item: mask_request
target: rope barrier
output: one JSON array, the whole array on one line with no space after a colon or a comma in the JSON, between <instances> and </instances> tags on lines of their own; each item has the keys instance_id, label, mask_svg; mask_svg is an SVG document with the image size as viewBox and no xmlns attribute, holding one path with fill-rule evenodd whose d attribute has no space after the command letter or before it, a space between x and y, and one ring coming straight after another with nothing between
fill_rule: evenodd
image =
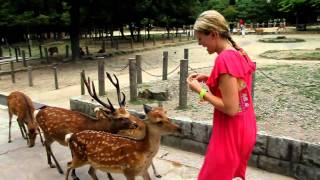
<instances>
[{"instance_id":1,"label":"rope barrier","mask_svg":"<svg viewBox=\"0 0 320 180\"><path fill-rule=\"evenodd\" d=\"M142 71L151 76L156 77L162 77L162 75L156 75L152 74L141 68L137 66L136 67L138 68ZM168 73L166 74L169 75L175 72L180 66L180 64L177 66L172 70Z\"/></svg>"}]
</instances>

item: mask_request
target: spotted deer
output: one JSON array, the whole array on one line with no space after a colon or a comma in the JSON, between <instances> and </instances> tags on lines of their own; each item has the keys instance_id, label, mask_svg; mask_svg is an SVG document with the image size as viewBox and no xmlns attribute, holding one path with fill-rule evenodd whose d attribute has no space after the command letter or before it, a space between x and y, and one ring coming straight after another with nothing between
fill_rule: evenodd
<instances>
[{"instance_id":1,"label":"spotted deer","mask_svg":"<svg viewBox=\"0 0 320 180\"><path fill-rule=\"evenodd\" d=\"M36 121L34 117L34 113L35 109L31 100L28 96L23 93L18 91L13 91L15 92L10 93L7 99L9 118L9 131L8 142L11 143L11 131L12 119L13 115L17 115L17 120L21 134L24 139L27 139L27 143L29 147L34 147L36 138L38 130L42 144L43 142L41 135L40 130ZM26 129L25 124L27 126L28 132Z\"/></svg>"},{"instance_id":2,"label":"spotted deer","mask_svg":"<svg viewBox=\"0 0 320 180\"><path fill-rule=\"evenodd\" d=\"M144 109L146 114L145 125L146 123L146 136L141 140L136 140L123 137L105 132L89 130L66 135L65 141L69 143L69 147L72 155L72 161L68 163L67 173L64 180L68 180L69 172L74 169L82 166L86 164L90 164L89 174L94 180L98 179L95 173L96 169L112 173L123 173L127 180L134 180L136 176L143 176L143 180L151 180L150 176L148 172L148 169L152 162L153 157L157 154L160 144L161 135L173 133L181 133L181 128L171 122L168 118L165 111L162 107L152 108L150 106L144 105Z\"/></svg>"},{"instance_id":3,"label":"spotted deer","mask_svg":"<svg viewBox=\"0 0 320 180\"><path fill-rule=\"evenodd\" d=\"M125 97L124 93L121 101L121 97L119 85L117 77L117 82L113 81L109 74L110 79L117 89L119 108L115 108L112 104L108 98L108 105L98 98L93 81L92 83L92 88L90 84L90 79L86 80L84 76L82 77L87 88L89 95L101 105L104 107L100 108L95 108L96 115L96 119L82 113L74 111L56 107L50 107L48 106L41 109L37 114L36 119L38 123L44 134L45 140L45 144L47 155L48 164L51 168L56 167L59 173L63 174L61 167L54 156L51 148L51 144L55 141L64 146L67 146L67 144L64 140L66 134L71 133L75 133L86 130L106 131L112 133L121 133L125 135L127 134L138 139L142 138L139 136L144 136L143 131L139 131L133 130L140 127L141 121L136 117L128 113L125 108ZM74 170L72 173L73 178L77 180L77 178ZM125 132L124 129L128 130L133 129L131 132ZM55 165L52 164L51 157L53 158Z\"/></svg>"}]
</instances>

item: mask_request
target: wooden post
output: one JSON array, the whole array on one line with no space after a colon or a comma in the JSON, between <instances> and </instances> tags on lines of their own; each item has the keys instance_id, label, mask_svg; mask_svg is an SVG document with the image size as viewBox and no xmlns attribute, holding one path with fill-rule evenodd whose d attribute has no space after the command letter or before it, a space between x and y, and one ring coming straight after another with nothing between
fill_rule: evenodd
<instances>
[{"instance_id":1,"label":"wooden post","mask_svg":"<svg viewBox=\"0 0 320 180\"><path fill-rule=\"evenodd\" d=\"M42 49L42 45L39 45L40 58L42 59L43 57Z\"/></svg>"},{"instance_id":2,"label":"wooden post","mask_svg":"<svg viewBox=\"0 0 320 180\"><path fill-rule=\"evenodd\" d=\"M185 59L189 59L189 49L184 49L183 58Z\"/></svg>"},{"instance_id":3,"label":"wooden post","mask_svg":"<svg viewBox=\"0 0 320 180\"><path fill-rule=\"evenodd\" d=\"M25 50L22 50L22 56L23 66L26 67L27 67L26 59L25 54Z\"/></svg>"},{"instance_id":4,"label":"wooden post","mask_svg":"<svg viewBox=\"0 0 320 180\"><path fill-rule=\"evenodd\" d=\"M11 71L12 83L15 83L15 74L14 63L15 62L11 61L10 62Z\"/></svg>"},{"instance_id":5,"label":"wooden post","mask_svg":"<svg viewBox=\"0 0 320 180\"><path fill-rule=\"evenodd\" d=\"M145 47L145 38L143 36L143 47Z\"/></svg>"},{"instance_id":6,"label":"wooden post","mask_svg":"<svg viewBox=\"0 0 320 180\"><path fill-rule=\"evenodd\" d=\"M46 61L49 65L49 59L48 52L48 48L45 47L44 50L44 56L46 57Z\"/></svg>"},{"instance_id":7,"label":"wooden post","mask_svg":"<svg viewBox=\"0 0 320 180\"><path fill-rule=\"evenodd\" d=\"M55 89L59 89L58 82L57 69L57 64L55 64L53 65L54 77L55 85Z\"/></svg>"},{"instance_id":8,"label":"wooden post","mask_svg":"<svg viewBox=\"0 0 320 180\"><path fill-rule=\"evenodd\" d=\"M154 34L153 36L153 46L155 46L156 45L155 36Z\"/></svg>"},{"instance_id":9,"label":"wooden post","mask_svg":"<svg viewBox=\"0 0 320 180\"><path fill-rule=\"evenodd\" d=\"M15 49L16 62L18 62L18 48L16 46Z\"/></svg>"},{"instance_id":10,"label":"wooden post","mask_svg":"<svg viewBox=\"0 0 320 180\"><path fill-rule=\"evenodd\" d=\"M65 46L66 50L66 56L64 57L68 58L69 56L69 45L67 45Z\"/></svg>"},{"instance_id":11,"label":"wooden post","mask_svg":"<svg viewBox=\"0 0 320 180\"><path fill-rule=\"evenodd\" d=\"M142 84L142 73L141 64L142 56L140 55L136 55L136 63L137 69L136 67L137 71L137 82L138 84Z\"/></svg>"},{"instance_id":12,"label":"wooden post","mask_svg":"<svg viewBox=\"0 0 320 180\"><path fill-rule=\"evenodd\" d=\"M188 60L186 59L184 59L180 61L180 77L179 94L179 107L180 109L184 109L187 108L187 92L188 88L186 80L188 75Z\"/></svg>"},{"instance_id":13,"label":"wooden post","mask_svg":"<svg viewBox=\"0 0 320 180\"><path fill-rule=\"evenodd\" d=\"M119 41L120 40L116 39L116 50L120 49L119 48Z\"/></svg>"},{"instance_id":14,"label":"wooden post","mask_svg":"<svg viewBox=\"0 0 320 180\"><path fill-rule=\"evenodd\" d=\"M80 77L81 91L81 95L84 95L85 93L84 80L83 82L82 76L85 77L85 72L83 69L81 73L80 72Z\"/></svg>"},{"instance_id":15,"label":"wooden post","mask_svg":"<svg viewBox=\"0 0 320 180\"><path fill-rule=\"evenodd\" d=\"M131 38L130 45L131 49L133 49L133 38Z\"/></svg>"},{"instance_id":16,"label":"wooden post","mask_svg":"<svg viewBox=\"0 0 320 180\"><path fill-rule=\"evenodd\" d=\"M182 35L183 34L179 33L179 42L183 41L182 40Z\"/></svg>"},{"instance_id":17,"label":"wooden post","mask_svg":"<svg viewBox=\"0 0 320 180\"><path fill-rule=\"evenodd\" d=\"M130 101L135 101L137 98L137 76L135 59L133 58L129 58L129 74L130 90Z\"/></svg>"},{"instance_id":18,"label":"wooden post","mask_svg":"<svg viewBox=\"0 0 320 180\"><path fill-rule=\"evenodd\" d=\"M8 49L9 53L9 56L12 57L12 54L10 46Z\"/></svg>"},{"instance_id":19,"label":"wooden post","mask_svg":"<svg viewBox=\"0 0 320 180\"><path fill-rule=\"evenodd\" d=\"M28 47L29 55L29 60L31 56L32 58L32 55L30 43L28 43ZM29 40L28 42L30 42Z\"/></svg>"},{"instance_id":20,"label":"wooden post","mask_svg":"<svg viewBox=\"0 0 320 180\"><path fill-rule=\"evenodd\" d=\"M1 45L0 47L0 57L4 56L3 55L3 50Z\"/></svg>"},{"instance_id":21,"label":"wooden post","mask_svg":"<svg viewBox=\"0 0 320 180\"><path fill-rule=\"evenodd\" d=\"M86 51L86 55L89 55L89 50L88 46L85 46Z\"/></svg>"},{"instance_id":22,"label":"wooden post","mask_svg":"<svg viewBox=\"0 0 320 180\"><path fill-rule=\"evenodd\" d=\"M190 32L189 30L187 34L188 40L189 42L190 39Z\"/></svg>"},{"instance_id":23,"label":"wooden post","mask_svg":"<svg viewBox=\"0 0 320 180\"><path fill-rule=\"evenodd\" d=\"M32 71L32 66L28 66L27 70L28 68L28 72L29 86L32 87L33 86L33 82Z\"/></svg>"},{"instance_id":24,"label":"wooden post","mask_svg":"<svg viewBox=\"0 0 320 180\"><path fill-rule=\"evenodd\" d=\"M18 52L18 56L21 56L21 48L19 47L17 47Z\"/></svg>"},{"instance_id":25,"label":"wooden post","mask_svg":"<svg viewBox=\"0 0 320 180\"><path fill-rule=\"evenodd\" d=\"M103 52L106 52L106 48L105 41L104 39L102 43L102 48Z\"/></svg>"},{"instance_id":26,"label":"wooden post","mask_svg":"<svg viewBox=\"0 0 320 180\"><path fill-rule=\"evenodd\" d=\"M167 80L168 66L168 51L164 51L163 54L163 73L162 80Z\"/></svg>"},{"instance_id":27,"label":"wooden post","mask_svg":"<svg viewBox=\"0 0 320 180\"><path fill-rule=\"evenodd\" d=\"M103 59L99 59L98 64L98 79L99 91L99 95L101 96L105 95L105 66L104 68L105 63Z\"/></svg>"}]
</instances>

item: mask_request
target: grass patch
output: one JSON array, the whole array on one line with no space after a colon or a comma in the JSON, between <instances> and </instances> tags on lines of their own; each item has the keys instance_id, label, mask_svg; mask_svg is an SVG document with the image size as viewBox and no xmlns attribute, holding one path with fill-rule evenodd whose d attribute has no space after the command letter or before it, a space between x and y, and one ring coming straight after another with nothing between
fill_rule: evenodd
<instances>
[{"instance_id":1,"label":"grass patch","mask_svg":"<svg viewBox=\"0 0 320 180\"><path fill-rule=\"evenodd\" d=\"M273 59L278 59L295 60L320 60L320 50L316 49L312 50L308 49L303 50L301 49L295 49L291 50L270 50L260 54L261 57Z\"/></svg>"}]
</instances>

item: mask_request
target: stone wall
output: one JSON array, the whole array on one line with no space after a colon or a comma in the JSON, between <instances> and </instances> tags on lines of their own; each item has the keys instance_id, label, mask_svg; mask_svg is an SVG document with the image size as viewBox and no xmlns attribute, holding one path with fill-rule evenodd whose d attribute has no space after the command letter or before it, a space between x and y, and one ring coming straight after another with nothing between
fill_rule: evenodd
<instances>
[{"instance_id":1,"label":"stone wall","mask_svg":"<svg viewBox=\"0 0 320 180\"><path fill-rule=\"evenodd\" d=\"M320 180L320 145L282 137L271 136L261 132L259 132L257 136L256 146L249 162L250 165L272 172L294 177L300 180ZM174 122L182 127L183 131L182 135L178 136L164 136L162 139L162 144L170 146L184 150L202 154L204 155L211 135L212 125L195 122L190 119L179 119L173 118ZM89 101L81 100L81 97L70 99L70 106L72 110L80 111L87 114L94 115L93 110L98 104ZM132 111L141 117L145 116L138 112Z\"/></svg>"}]
</instances>

